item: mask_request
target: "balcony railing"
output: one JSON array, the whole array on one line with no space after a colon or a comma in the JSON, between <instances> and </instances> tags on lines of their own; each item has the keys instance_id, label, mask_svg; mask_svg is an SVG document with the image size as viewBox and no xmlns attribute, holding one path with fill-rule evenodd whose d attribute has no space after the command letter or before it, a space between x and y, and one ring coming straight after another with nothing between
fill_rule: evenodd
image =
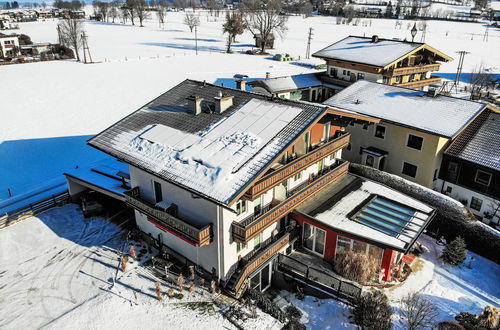
<instances>
[{"instance_id":1,"label":"balcony railing","mask_svg":"<svg viewBox=\"0 0 500 330\"><path fill-rule=\"evenodd\" d=\"M438 84L440 83L442 78L441 77L431 76L431 78L427 79L419 80L408 82L396 84L394 85L400 87L412 88L416 88L425 86L433 84Z\"/></svg>"},{"instance_id":2,"label":"balcony railing","mask_svg":"<svg viewBox=\"0 0 500 330\"><path fill-rule=\"evenodd\" d=\"M241 296L245 289L245 281L251 273L267 262L297 237L300 235L300 227L296 227L288 230L271 237L262 243L260 248L249 253L242 260L242 265L234 271L227 283L226 289L232 294L237 297Z\"/></svg>"},{"instance_id":3,"label":"balcony railing","mask_svg":"<svg viewBox=\"0 0 500 330\"><path fill-rule=\"evenodd\" d=\"M341 86L345 87L349 86L355 82L356 81L345 80L329 76L328 74L325 74L320 77L320 78L323 82Z\"/></svg>"},{"instance_id":4,"label":"balcony railing","mask_svg":"<svg viewBox=\"0 0 500 330\"><path fill-rule=\"evenodd\" d=\"M266 213L254 219L250 222L244 223L232 222L232 230L233 240L243 243L246 243L254 237L297 207L305 201L314 196L324 188L347 173L348 169L348 161L339 160L337 163L324 169L315 177L311 178L304 187L285 199L284 201L273 207Z\"/></svg>"},{"instance_id":5,"label":"balcony railing","mask_svg":"<svg viewBox=\"0 0 500 330\"><path fill-rule=\"evenodd\" d=\"M212 230L212 224L200 228L190 224L183 220L169 213L168 210L160 209L150 202L142 198L141 197L139 186L125 192L125 200L128 205L151 218L157 226L177 236L191 244L197 246L202 246L210 244L213 235Z\"/></svg>"},{"instance_id":6,"label":"balcony railing","mask_svg":"<svg viewBox=\"0 0 500 330\"><path fill-rule=\"evenodd\" d=\"M280 168L264 176L258 181L247 191L245 195L248 199L253 200L264 193L283 182L285 180L293 176L305 168L310 166L314 163L343 148L347 147L349 143L350 137L349 133L342 132L340 136L317 146L311 151L303 155Z\"/></svg>"},{"instance_id":7,"label":"balcony railing","mask_svg":"<svg viewBox=\"0 0 500 330\"><path fill-rule=\"evenodd\" d=\"M426 72L431 71L439 71L440 65L439 63L435 63L437 64L418 65L406 67L394 68L389 69L384 75L392 76L405 75L416 73Z\"/></svg>"}]
</instances>

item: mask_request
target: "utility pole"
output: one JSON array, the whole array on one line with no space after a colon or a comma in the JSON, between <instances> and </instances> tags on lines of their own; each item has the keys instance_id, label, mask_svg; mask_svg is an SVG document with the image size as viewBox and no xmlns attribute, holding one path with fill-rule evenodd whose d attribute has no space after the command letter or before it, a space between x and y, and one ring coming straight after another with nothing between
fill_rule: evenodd
<instances>
[{"instance_id":1,"label":"utility pole","mask_svg":"<svg viewBox=\"0 0 500 330\"><path fill-rule=\"evenodd\" d=\"M197 26L195 26L195 45L196 55L198 55L198 51L197 40Z\"/></svg>"},{"instance_id":2,"label":"utility pole","mask_svg":"<svg viewBox=\"0 0 500 330\"><path fill-rule=\"evenodd\" d=\"M57 29L58 35L59 45L62 45L62 39L61 34L60 27L58 24Z\"/></svg>"},{"instance_id":3,"label":"utility pole","mask_svg":"<svg viewBox=\"0 0 500 330\"><path fill-rule=\"evenodd\" d=\"M455 53L458 53L459 55L459 59L458 63L456 76L454 84L455 88L457 86L460 80L460 76L462 72L463 64L465 55L470 53L471 52L463 51L459 51Z\"/></svg>"},{"instance_id":4,"label":"utility pole","mask_svg":"<svg viewBox=\"0 0 500 330\"><path fill-rule=\"evenodd\" d=\"M313 34L312 33L313 29L311 26L309 29L308 40L306 52L306 59L309 59L310 57L310 47Z\"/></svg>"},{"instance_id":5,"label":"utility pole","mask_svg":"<svg viewBox=\"0 0 500 330\"><path fill-rule=\"evenodd\" d=\"M486 27L486 28L483 38L483 43L484 41L488 42L489 27Z\"/></svg>"},{"instance_id":6,"label":"utility pole","mask_svg":"<svg viewBox=\"0 0 500 330\"><path fill-rule=\"evenodd\" d=\"M81 36L82 40L83 48L84 62L85 64L89 63L93 63L89 48L88 46L87 37L84 31ZM90 62L87 62L87 52L88 54L88 55Z\"/></svg>"}]
</instances>

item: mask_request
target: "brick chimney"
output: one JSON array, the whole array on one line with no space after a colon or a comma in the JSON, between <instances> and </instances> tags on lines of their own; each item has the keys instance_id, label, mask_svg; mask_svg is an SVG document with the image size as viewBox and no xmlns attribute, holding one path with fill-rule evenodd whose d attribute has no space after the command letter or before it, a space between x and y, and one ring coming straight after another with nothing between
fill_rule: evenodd
<instances>
[{"instance_id":1,"label":"brick chimney","mask_svg":"<svg viewBox=\"0 0 500 330\"><path fill-rule=\"evenodd\" d=\"M236 88L240 90L245 91L246 89L246 80L242 79L240 80L236 80Z\"/></svg>"},{"instance_id":2,"label":"brick chimney","mask_svg":"<svg viewBox=\"0 0 500 330\"><path fill-rule=\"evenodd\" d=\"M234 96L230 95L223 95L220 91L218 96L214 98L215 100L215 112L220 114L227 110L227 109L233 105L233 100Z\"/></svg>"},{"instance_id":3,"label":"brick chimney","mask_svg":"<svg viewBox=\"0 0 500 330\"><path fill-rule=\"evenodd\" d=\"M203 98L195 96L191 96L187 98L188 102L188 107L189 113L193 113L191 114L197 115L201 113L201 104L203 100Z\"/></svg>"}]
</instances>

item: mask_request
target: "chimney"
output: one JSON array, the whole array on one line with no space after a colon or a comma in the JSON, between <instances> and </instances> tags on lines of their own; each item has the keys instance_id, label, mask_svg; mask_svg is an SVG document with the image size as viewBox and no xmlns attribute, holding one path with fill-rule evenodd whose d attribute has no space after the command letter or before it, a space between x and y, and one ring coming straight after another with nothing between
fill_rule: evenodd
<instances>
[{"instance_id":1,"label":"chimney","mask_svg":"<svg viewBox=\"0 0 500 330\"><path fill-rule=\"evenodd\" d=\"M215 97L215 112L220 114L227 110L227 109L233 105L233 98L235 98L231 95L224 95L223 96L221 92L219 92L219 96Z\"/></svg>"},{"instance_id":2,"label":"chimney","mask_svg":"<svg viewBox=\"0 0 500 330\"><path fill-rule=\"evenodd\" d=\"M378 35L373 35L371 39L371 43L378 43L379 40Z\"/></svg>"},{"instance_id":3,"label":"chimney","mask_svg":"<svg viewBox=\"0 0 500 330\"><path fill-rule=\"evenodd\" d=\"M191 113L195 115L197 115L201 113L201 104L203 100L203 98L195 96L191 96L187 98L188 102L188 109L189 113Z\"/></svg>"},{"instance_id":4,"label":"chimney","mask_svg":"<svg viewBox=\"0 0 500 330\"><path fill-rule=\"evenodd\" d=\"M436 88L429 88L427 92L427 96L432 97L437 97L439 94L439 90Z\"/></svg>"},{"instance_id":5,"label":"chimney","mask_svg":"<svg viewBox=\"0 0 500 330\"><path fill-rule=\"evenodd\" d=\"M271 73L270 72L266 72L266 79L272 78L271 77Z\"/></svg>"},{"instance_id":6,"label":"chimney","mask_svg":"<svg viewBox=\"0 0 500 330\"><path fill-rule=\"evenodd\" d=\"M240 80L236 80L236 88L243 91L246 91L246 81L242 79Z\"/></svg>"}]
</instances>

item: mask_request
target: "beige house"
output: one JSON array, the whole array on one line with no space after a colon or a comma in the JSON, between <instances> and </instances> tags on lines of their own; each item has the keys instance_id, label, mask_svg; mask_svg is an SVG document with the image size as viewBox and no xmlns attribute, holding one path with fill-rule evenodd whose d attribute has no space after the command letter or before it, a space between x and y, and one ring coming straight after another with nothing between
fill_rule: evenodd
<instances>
[{"instance_id":1,"label":"beige house","mask_svg":"<svg viewBox=\"0 0 500 330\"><path fill-rule=\"evenodd\" d=\"M19 48L19 39L17 35L8 35L0 34L0 58L6 57L10 57L15 56L17 51Z\"/></svg>"},{"instance_id":2,"label":"beige house","mask_svg":"<svg viewBox=\"0 0 500 330\"><path fill-rule=\"evenodd\" d=\"M430 188L436 188L436 184L443 153L446 148L457 136L475 118L488 106L482 103L439 95L435 96L430 93L365 81L358 81L329 99L323 103L335 109L356 113L380 119L380 123L370 125L366 123L351 123L346 129L351 135L351 143L343 152L343 158L349 161L377 168L399 176Z\"/></svg>"}]
</instances>

